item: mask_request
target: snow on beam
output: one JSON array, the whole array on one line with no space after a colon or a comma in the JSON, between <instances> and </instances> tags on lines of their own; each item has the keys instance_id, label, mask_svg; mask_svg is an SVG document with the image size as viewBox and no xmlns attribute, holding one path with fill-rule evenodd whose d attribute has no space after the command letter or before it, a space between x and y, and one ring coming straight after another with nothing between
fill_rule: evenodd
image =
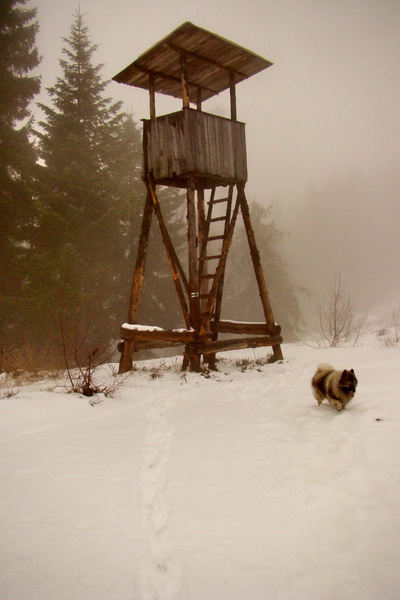
<instances>
[{"instance_id":1,"label":"snow on beam","mask_svg":"<svg viewBox=\"0 0 400 600\"><path fill-rule=\"evenodd\" d=\"M186 342L193 342L195 334L194 330L180 329L167 330L156 326L152 326L133 324L124 323L121 328L121 336L123 339L134 340L150 341L179 342L185 343Z\"/></svg>"}]
</instances>

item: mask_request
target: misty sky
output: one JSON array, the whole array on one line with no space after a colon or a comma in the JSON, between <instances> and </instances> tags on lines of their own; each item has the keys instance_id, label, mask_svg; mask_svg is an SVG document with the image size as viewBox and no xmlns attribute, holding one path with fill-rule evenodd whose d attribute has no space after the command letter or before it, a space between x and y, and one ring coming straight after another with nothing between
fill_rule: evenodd
<instances>
[{"instance_id":1,"label":"misty sky","mask_svg":"<svg viewBox=\"0 0 400 600\"><path fill-rule=\"evenodd\" d=\"M247 193L249 199L273 205L275 218L279 227L292 232L286 250L295 278L316 292L338 269L360 294L378 303L400 292L399 267L400 175L398 165L400 154L400 0L250 0L242 1L178 0L143 2L124 0L101 2L97 0L79 0L93 42L101 45L93 60L104 65L104 78L111 78L151 46L185 21L191 21L257 53L275 63L272 67L237 86L238 118L246 123L249 178ZM31 0L30 5L38 7L40 31L37 41L43 59L40 69L43 87L51 86L60 72L58 63L63 43L61 38L68 35L78 3L72 0ZM142 90L112 82L108 90L109 97L123 101L139 120L148 117L148 94ZM204 110L229 116L229 98L224 93L204 103ZM181 109L178 101L157 96L157 114ZM41 100L48 103L43 91Z\"/></svg>"}]
</instances>

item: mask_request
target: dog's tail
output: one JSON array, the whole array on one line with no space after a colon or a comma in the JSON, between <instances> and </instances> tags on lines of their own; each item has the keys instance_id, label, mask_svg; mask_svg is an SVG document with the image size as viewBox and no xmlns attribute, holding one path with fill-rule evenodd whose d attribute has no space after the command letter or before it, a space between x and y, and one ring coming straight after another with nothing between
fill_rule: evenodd
<instances>
[{"instance_id":1,"label":"dog's tail","mask_svg":"<svg viewBox=\"0 0 400 600\"><path fill-rule=\"evenodd\" d=\"M323 363L318 365L317 369L311 381L313 393L319 405L326 396L325 382L327 377L333 372L334 372L334 368L329 364Z\"/></svg>"},{"instance_id":2,"label":"dog's tail","mask_svg":"<svg viewBox=\"0 0 400 600\"><path fill-rule=\"evenodd\" d=\"M333 372L334 372L334 368L329 364L323 363L318 365L317 369L312 379L312 384L313 388L320 388L321 393L324 393L324 385L323 383L328 376Z\"/></svg>"},{"instance_id":3,"label":"dog's tail","mask_svg":"<svg viewBox=\"0 0 400 600\"><path fill-rule=\"evenodd\" d=\"M325 363L321 363L323 364L319 364L317 368L316 374L323 375L329 374L335 370L333 366L329 364Z\"/></svg>"}]
</instances>

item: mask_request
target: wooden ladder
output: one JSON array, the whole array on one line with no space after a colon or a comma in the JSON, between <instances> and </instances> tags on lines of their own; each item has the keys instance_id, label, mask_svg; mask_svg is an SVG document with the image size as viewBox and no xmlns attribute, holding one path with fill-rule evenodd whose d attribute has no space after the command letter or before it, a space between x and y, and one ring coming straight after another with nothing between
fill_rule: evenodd
<instances>
[{"instance_id":1,"label":"wooden ladder","mask_svg":"<svg viewBox=\"0 0 400 600\"><path fill-rule=\"evenodd\" d=\"M222 245L227 236L231 218L234 185L229 185L227 195L221 198L216 198L216 187L212 188L207 212L202 229L202 235L200 235L199 270L198 268L199 280L200 300L203 313L209 297L211 287L216 275L217 268L222 258ZM217 324L220 319L224 278L224 272L219 280L218 289L211 322L211 329L210 336L213 340L217 339L217 334L213 324ZM219 223L219 228L215 226ZM216 245L218 249L214 249Z\"/></svg>"}]
</instances>

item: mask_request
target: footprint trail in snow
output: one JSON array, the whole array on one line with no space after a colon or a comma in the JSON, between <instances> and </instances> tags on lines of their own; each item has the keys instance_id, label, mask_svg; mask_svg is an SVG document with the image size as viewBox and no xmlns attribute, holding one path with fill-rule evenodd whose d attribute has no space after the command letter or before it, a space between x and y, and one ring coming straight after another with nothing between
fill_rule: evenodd
<instances>
[{"instance_id":1,"label":"footprint trail in snow","mask_svg":"<svg viewBox=\"0 0 400 600\"><path fill-rule=\"evenodd\" d=\"M174 552L174 545L170 535L169 526L170 507L166 489L167 479L167 468L170 457L170 447L174 431L167 418L168 413L175 404L175 400L165 396L161 393L154 396L147 414L147 422L144 441L143 464L141 475L141 487L143 524L146 535L147 547L142 558L141 579L141 600L177 600L181 599L182 579L182 568Z\"/></svg>"}]
</instances>

